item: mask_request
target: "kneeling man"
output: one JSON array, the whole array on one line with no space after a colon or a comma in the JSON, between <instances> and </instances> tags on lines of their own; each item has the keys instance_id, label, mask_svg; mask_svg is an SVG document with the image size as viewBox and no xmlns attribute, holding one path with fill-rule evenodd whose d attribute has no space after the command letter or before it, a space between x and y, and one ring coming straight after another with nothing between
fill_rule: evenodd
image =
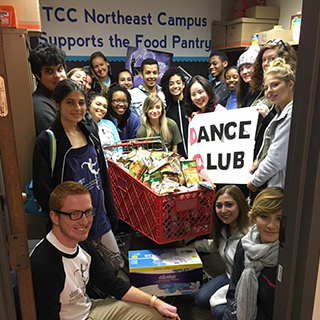
<instances>
[{"instance_id":1,"label":"kneeling man","mask_svg":"<svg viewBox=\"0 0 320 320\"><path fill-rule=\"evenodd\" d=\"M90 242L86 241L94 216L89 190L78 183L69 181L56 186L50 197L50 217L52 221L52 229L47 235L35 248L31 254L31 263L37 314L37 320L81 320L90 319L95 320L124 319L161 319L166 318L179 319L176 307L170 305L157 298L141 291L115 276L108 270L96 250ZM86 287L89 282L113 298L99 300L91 300L86 293Z\"/></svg>"}]
</instances>

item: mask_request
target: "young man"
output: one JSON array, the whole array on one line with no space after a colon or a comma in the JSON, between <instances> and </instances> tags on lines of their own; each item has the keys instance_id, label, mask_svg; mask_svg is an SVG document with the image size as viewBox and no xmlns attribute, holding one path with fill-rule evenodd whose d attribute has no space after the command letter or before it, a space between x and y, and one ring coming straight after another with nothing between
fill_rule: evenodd
<instances>
[{"instance_id":1,"label":"young man","mask_svg":"<svg viewBox=\"0 0 320 320\"><path fill-rule=\"evenodd\" d=\"M212 84L215 93L217 98L217 102L222 105L225 106L227 100L229 96L229 91L225 83L224 74L225 70L228 65L228 59L225 53L220 51L213 51L210 56L209 59L209 71L213 79Z\"/></svg>"},{"instance_id":2,"label":"young man","mask_svg":"<svg viewBox=\"0 0 320 320\"><path fill-rule=\"evenodd\" d=\"M34 92L32 97L33 101L34 115L35 119L36 133L37 137L43 130L47 129L48 125L54 120L57 112L51 100L53 91L58 83L62 80L67 78L65 70L65 52L61 50L51 43L44 43L39 45L33 50L30 52L29 61L31 65L31 69L38 82L36 91Z\"/></svg>"},{"instance_id":3,"label":"young man","mask_svg":"<svg viewBox=\"0 0 320 320\"><path fill-rule=\"evenodd\" d=\"M143 84L138 86L140 87L129 90L132 99L130 109L135 113L141 118L144 101L148 95L153 94L157 94L163 102L166 107L165 97L160 86L156 85L159 77L159 66L157 61L149 58L142 61L141 68L140 76L143 80Z\"/></svg>"},{"instance_id":4,"label":"young man","mask_svg":"<svg viewBox=\"0 0 320 320\"><path fill-rule=\"evenodd\" d=\"M176 307L170 305L155 297L143 292L127 283L123 280L113 275L106 267L100 256L90 242L86 241L94 216L94 212L89 191L77 182L67 181L57 186L51 194L49 203L50 207L50 216L52 223L52 229L45 238L35 248L31 254L31 263L37 315L37 320L80 320L91 319L100 320L113 319L117 320L146 319L163 319L164 316L173 319L179 319ZM94 285L106 294L115 297L99 300L91 300L86 293L87 284Z\"/></svg>"}]
</instances>

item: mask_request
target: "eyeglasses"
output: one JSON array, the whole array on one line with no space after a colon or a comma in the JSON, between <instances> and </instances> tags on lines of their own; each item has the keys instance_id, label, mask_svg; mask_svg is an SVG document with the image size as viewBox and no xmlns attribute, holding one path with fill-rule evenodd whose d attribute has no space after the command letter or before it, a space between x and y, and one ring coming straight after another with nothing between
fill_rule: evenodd
<instances>
[{"instance_id":1,"label":"eyeglasses","mask_svg":"<svg viewBox=\"0 0 320 320\"><path fill-rule=\"evenodd\" d=\"M54 212L65 215L68 215L71 220L80 220L84 214L85 215L87 219L92 219L95 215L95 208L91 208L84 211L78 210L71 212L66 212L58 210L53 210Z\"/></svg>"},{"instance_id":2,"label":"eyeglasses","mask_svg":"<svg viewBox=\"0 0 320 320\"><path fill-rule=\"evenodd\" d=\"M289 52L288 48L285 42L281 39L280 38L276 38L276 39L269 40L267 43L267 44L271 43L272 44L281 44L286 51Z\"/></svg>"},{"instance_id":3,"label":"eyeglasses","mask_svg":"<svg viewBox=\"0 0 320 320\"><path fill-rule=\"evenodd\" d=\"M130 101L126 100L122 100L116 99L117 100L112 100L110 101L116 104L116 105L120 105L122 102L122 104L126 104Z\"/></svg>"}]
</instances>

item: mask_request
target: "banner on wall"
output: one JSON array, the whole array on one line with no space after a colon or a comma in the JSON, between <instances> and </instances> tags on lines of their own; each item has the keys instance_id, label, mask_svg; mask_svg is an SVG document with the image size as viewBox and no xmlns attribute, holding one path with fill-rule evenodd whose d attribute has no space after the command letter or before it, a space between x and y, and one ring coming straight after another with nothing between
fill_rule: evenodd
<instances>
[{"instance_id":1,"label":"banner on wall","mask_svg":"<svg viewBox=\"0 0 320 320\"><path fill-rule=\"evenodd\" d=\"M42 33L39 42L51 42L63 49L69 56L80 59L87 58L95 51L100 51L113 61L118 57L125 58L128 46L155 50L172 52L175 57L185 57L185 60L207 58L211 49L211 20L219 20L221 11L221 0L201 0L197 2L190 0L174 0L174 6L171 0L142 0L130 1L126 0L108 1L94 0L90 1L78 0L40 0L40 6L42 26Z\"/></svg>"},{"instance_id":2,"label":"banner on wall","mask_svg":"<svg viewBox=\"0 0 320 320\"><path fill-rule=\"evenodd\" d=\"M258 112L253 108L240 108L242 109L227 110L219 112L214 112L196 115L189 124L189 144L188 153L189 159L196 159L198 171L210 181L214 183L225 184L247 184L250 178L249 171L252 165L255 139L255 135L258 117Z\"/></svg>"}]
</instances>

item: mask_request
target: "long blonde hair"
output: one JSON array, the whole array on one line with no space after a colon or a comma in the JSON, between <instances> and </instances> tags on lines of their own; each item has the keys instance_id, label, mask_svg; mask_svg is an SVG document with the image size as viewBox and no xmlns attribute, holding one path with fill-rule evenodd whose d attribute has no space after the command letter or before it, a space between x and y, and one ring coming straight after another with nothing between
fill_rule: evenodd
<instances>
[{"instance_id":1,"label":"long blonde hair","mask_svg":"<svg viewBox=\"0 0 320 320\"><path fill-rule=\"evenodd\" d=\"M162 107L162 110L161 115L159 119L160 125L160 135L162 138L163 142L169 142L171 139L171 133L170 133L165 114L164 106L162 101L158 95L153 95L151 94L145 99L143 107L143 112L141 117L142 123L146 128L147 137L149 137L154 136L151 123L150 123L148 115L148 111L158 102L160 102Z\"/></svg>"}]
</instances>

